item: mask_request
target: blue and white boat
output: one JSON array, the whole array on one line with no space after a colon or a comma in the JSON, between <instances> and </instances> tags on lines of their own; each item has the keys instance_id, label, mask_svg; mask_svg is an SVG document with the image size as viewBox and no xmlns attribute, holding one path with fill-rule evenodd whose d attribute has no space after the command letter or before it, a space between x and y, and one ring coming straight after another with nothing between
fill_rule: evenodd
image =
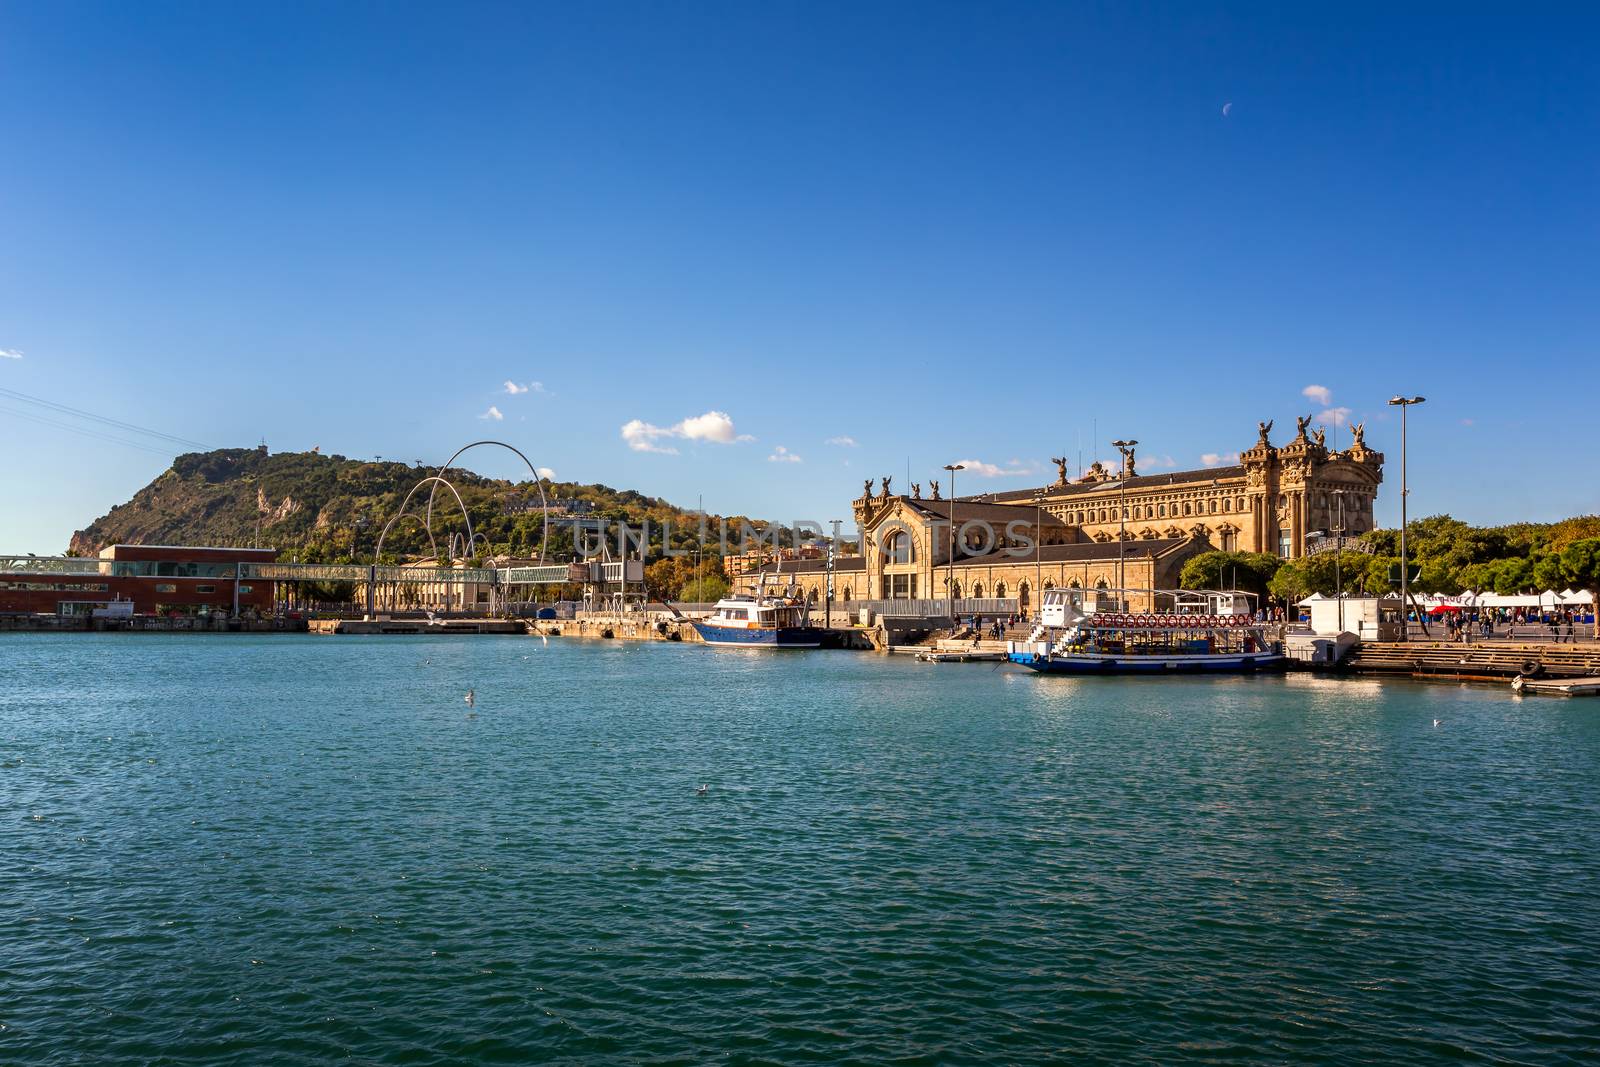
<instances>
[{"instance_id":1,"label":"blue and white boat","mask_svg":"<svg viewBox=\"0 0 1600 1067\"><path fill-rule=\"evenodd\" d=\"M716 646L799 649L819 648L824 630L809 624L809 606L803 598L792 595L774 596L754 595L734 595L718 601L713 614L705 619L690 622L706 644Z\"/></svg>"},{"instance_id":2,"label":"blue and white boat","mask_svg":"<svg viewBox=\"0 0 1600 1067\"><path fill-rule=\"evenodd\" d=\"M1231 591L1062 589L1045 590L1039 619L1027 640L1008 644L1009 660L1042 673L1090 674L1164 674L1190 672L1243 673L1281 669L1286 664L1281 643L1271 638L1272 625L1256 618L1251 594ZM1134 599L1151 607L1148 611L1128 611L1129 602Z\"/></svg>"}]
</instances>

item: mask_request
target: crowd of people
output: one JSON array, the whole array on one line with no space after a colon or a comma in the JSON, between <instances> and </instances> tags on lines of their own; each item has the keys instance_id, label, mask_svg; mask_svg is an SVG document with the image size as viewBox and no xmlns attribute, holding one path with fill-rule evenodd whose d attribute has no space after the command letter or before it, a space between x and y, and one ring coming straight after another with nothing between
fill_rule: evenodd
<instances>
[{"instance_id":1,"label":"crowd of people","mask_svg":"<svg viewBox=\"0 0 1600 1067\"><path fill-rule=\"evenodd\" d=\"M1585 618L1574 608L1539 609L1486 607L1465 609L1433 617L1433 621L1443 623L1452 640L1467 643L1475 636L1487 639L1502 634L1510 639L1520 636L1547 638L1555 643L1572 643L1576 641L1580 622Z\"/></svg>"}]
</instances>

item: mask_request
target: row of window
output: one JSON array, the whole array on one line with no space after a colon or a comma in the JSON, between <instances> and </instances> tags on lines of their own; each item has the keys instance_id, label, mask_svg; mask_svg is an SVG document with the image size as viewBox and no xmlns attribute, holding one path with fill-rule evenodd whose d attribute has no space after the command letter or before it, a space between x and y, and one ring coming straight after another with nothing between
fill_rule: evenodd
<instances>
[{"instance_id":1,"label":"row of window","mask_svg":"<svg viewBox=\"0 0 1600 1067\"><path fill-rule=\"evenodd\" d=\"M108 585L104 583L88 583L10 582L0 581L0 590L45 591L90 592L108 592Z\"/></svg>"},{"instance_id":2,"label":"row of window","mask_svg":"<svg viewBox=\"0 0 1600 1067\"><path fill-rule=\"evenodd\" d=\"M1121 519L1136 520L1188 516L1219 513L1218 499L1212 498L1205 501L1184 501L1181 506L1174 504L1138 504L1121 509ZM1118 509L1114 507L1066 512L1065 521L1078 525L1118 521ZM1240 496L1235 498L1222 498L1220 513L1244 512L1248 510L1247 498ZM1325 510L1329 507L1329 494L1323 493L1318 496L1318 507ZM1351 507L1353 511L1362 507L1363 499L1359 494ZM1287 508L1287 495L1280 494L1278 507Z\"/></svg>"}]
</instances>

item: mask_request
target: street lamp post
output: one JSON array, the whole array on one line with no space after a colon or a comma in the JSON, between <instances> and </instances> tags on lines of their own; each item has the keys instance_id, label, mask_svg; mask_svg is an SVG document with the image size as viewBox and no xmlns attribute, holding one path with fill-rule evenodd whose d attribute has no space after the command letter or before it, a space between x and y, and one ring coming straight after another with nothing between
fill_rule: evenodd
<instances>
[{"instance_id":1,"label":"street lamp post","mask_svg":"<svg viewBox=\"0 0 1600 1067\"><path fill-rule=\"evenodd\" d=\"M1127 610L1127 602L1125 596L1125 556L1126 486L1132 467L1133 448L1138 444L1137 440L1117 440L1112 442L1122 455L1122 468L1119 489L1119 533L1118 610Z\"/></svg>"},{"instance_id":2,"label":"street lamp post","mask_svg":"<svg viewBox=\"0 0 1600 1067\"><path fill-rule=\"evenodd\" d=\"M1401 594L1402 600L1402 640L1409 640L1409 579L1407 559L1407 509L1409 493L1407 463L1407 415L1408 407L1425 402L1423 396L1405 397L1396 395L1388 403L1392 406L1400 406L1402 410L1402 521L1400 535Z\"/></svg>"},{"instance_id":3,"label":"street lamp post","mask_svg":"<svg viewBox=\"0 0 1600 1067\"><path fill-rule=\"evenodd\" d=\"M1340 633L1343 633L1342 549L1342 535L1344 531L1343 508L1345 490L1335 490L1335 495L1337 502L1337 517L1334 531L1336 538L1336 595L1338 599L1338 624Z\"/></svg>"},{"instance_id":4,"label":"street lamp post","mask_svg":"<svg viewBox=\"0 0 1600 1067\"><path fill-rule=\"evenodd\" d=\"M956 492L955 487L955 473L964 469L964 464L946 464L943 469L950 472L950 531L949 554L947 562L947 596L953 627L956 622L954 570L957 539L955 521Z\"/></svg>"}]
</instances>

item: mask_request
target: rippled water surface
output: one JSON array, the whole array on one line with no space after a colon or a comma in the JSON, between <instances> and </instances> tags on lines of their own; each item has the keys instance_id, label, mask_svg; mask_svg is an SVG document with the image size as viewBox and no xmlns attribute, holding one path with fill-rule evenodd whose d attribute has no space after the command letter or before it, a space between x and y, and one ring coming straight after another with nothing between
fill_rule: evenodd
<instances>
[{"instance_id":1,"label":"rippled water surface","mask_svg":"<svg viewBox=\"0 0 1600 1067\"><path fill-rule=\"evenodd\" d=\"M479 638L7 635L0 651L0 1063L435 1064L464 1062L1257 1063L1595 1062L1600 1045L1600 701L1516 700L1498 689L1271 679L1078 680L848 653L740 653L685 646Z\"/></svg>"}]
</instances>

